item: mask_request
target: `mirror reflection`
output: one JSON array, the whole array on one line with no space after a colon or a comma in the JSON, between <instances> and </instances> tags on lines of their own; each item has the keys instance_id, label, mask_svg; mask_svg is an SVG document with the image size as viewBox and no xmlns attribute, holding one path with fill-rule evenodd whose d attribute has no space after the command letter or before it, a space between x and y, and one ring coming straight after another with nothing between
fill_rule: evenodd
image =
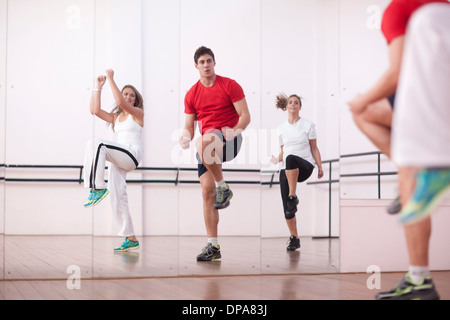
<instances>
[{"instance_id":1,"label":"mirror reflection","mask_svg":"<svg viewBox=\"0 0 450 320\"><path fill-rule=\"evenodd\" d=\"M3 268L4 264L4 232L5 234L4 217L5 191L4 187L5 179L5 135L6 131L5 127L6 111L5 105L6 93L6 53L3 48L6 48L6 1L0 1L0 46L2 49L0 51L0 142L0 214L0 281L4 276L4 272Z\"/></svg>"},{"instance_id":2,"label":"mirror reflection","mask_svg":"<svg viewBox=\"0 0 450 320\"><path fill-rule=\"evenodd\" d=\"M201 0L139 1L122 3L105 0L68 3L52 0L31 2L23 0L0 0L2 53L1 93L4 141L0 150L7 182L1 181L0 234L7 233L1 239L4 279L46 278L65 278L76 272L87 278L242 274L319 273L339 272L340 228L340 154L348 149L347 139L341 144L341 121L347 121L344 109L346 95L343 80L365 78L344 72L351 63L352 43L372 32L366 25L368 4L362 1L355 7L353 1L230 1L208 4L208 15L192 9L207 4ZM180 148L179 139L186 122L185 99L187 92L201 79L194 60L194 51L204 44L215 53L215 74L235 80L242 87L252 120L243 132L241 149L234 159L223 164L223 175L233 192L231 205L219 213L218 236L222 259L200 264L196 258L208 241L204 216L203 194L198 175L195 141L201 136L198 124L188 148ZM129 235L120 233L120 224L116 223L110 194L99 205L83 208L90 191L83 188L86 171L83 167L86 143L94 139L115 140L115 133L98 117L92 116L89 109L91 96L98 93L95 81L109 69L114 69L114 81L119 89L130 83L143 95L144 107L142 138L143 148L139 166L126 174L129 212L140 249L127 251L114 251ZM316 157L311 160L315 166L310 176L296 185L297 204L296 225L301 247L287 250L291 234L283 205L280 177L281 164L269 161L281 153L277 128L288 119L288 111L276 110L276 97L281 93L302 96L299 117L314 124L316 136L310 138L320 152L322 171L320 175ZM101 90L101 106L110 113L118 103L107 80ZM104 181L112 179L107 160ZM377 5L383 7L387 1L378 0ZM377 47L376 43L368 43L367 48ZM204 26L215 26L212 31Z\"/></svg>"}]
</instances>

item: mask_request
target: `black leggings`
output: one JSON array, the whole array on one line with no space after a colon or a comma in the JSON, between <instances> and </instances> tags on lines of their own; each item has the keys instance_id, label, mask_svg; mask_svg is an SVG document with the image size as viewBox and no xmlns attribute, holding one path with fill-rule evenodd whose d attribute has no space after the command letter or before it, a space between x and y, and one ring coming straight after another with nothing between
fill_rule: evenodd
<instances>
[{"instance_id":1,"label":"black leggings","mask_svg":"<svg viewBox=\"0 0 450 320\"><path fill-rule=\"evenodd\" d=\"M299 169L298 182L303 182L307 180L311 175L313 171L314 167L311 163L297 156L289 155L286 159L286 169L281 170L279 178L280 184L280 188L283 205L284 212L286 220L289 220L295 217L295 213L293 214L286 214L287 208L287 202L289 195L289 186L285 171L286 170Z\"/></svg>"}]
</instances>

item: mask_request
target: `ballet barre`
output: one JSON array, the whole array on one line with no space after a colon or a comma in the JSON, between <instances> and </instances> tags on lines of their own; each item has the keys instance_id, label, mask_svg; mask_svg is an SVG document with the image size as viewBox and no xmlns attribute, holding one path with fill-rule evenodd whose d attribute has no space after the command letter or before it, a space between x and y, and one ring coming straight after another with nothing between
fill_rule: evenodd
<instances>
[{"instance_id":1,"label":"ballet barre","mask_svg":"<svg viewBox=\"0 0 450 320\"><path fill-rule=\"evenodd\" d=\"M377 171L375 172L358 173L346 174L340 174L340 178L359 177L377 176L378 178L378 199L381 199L381 176L397 175L399 173L396 171L390 171L382 172L381 169L381 155L382 153L378 151L372 151L374 152L369 152L350 154L341 155L340 158L346 158L361 157L373 155L377 155Z\"/></svg>"},{"instance_id":2,"label":"ballet barre","mask_svg":"<svg viewBox=\"0 0 450 320\"><path fill-rule=\"evenodd\" d=\"M0 177L0 180L3 180L7 182L56 182L77 183L81 184L84 182L83 177L83 165L25 165L5 164L1 164L0 168L3 167L7 169L75 169L79 170L78 179L48 178L18 178ZM201 183L197 180L180 180L179 177L181 171L197 171L197 168L160 167L139 167L135 170L142 171L175 171L176 175L175 179L128 179L126 183L168 183L177 185L180 184L194 184ZM257 173L262 171L258 169L232 169L224 168L223 171L228 172ZM226 182L232 184L261 184L261 180L248 181L250 180L231 180ZM106 170L109 167L105 167Z\"/></svg>"},{"instance_id":3,"label":"ballet barre","mask_svg":"<svg viewBox=\"0 0 450 320\"><path fill-rule=\"evenodd\" d=\"M381 176L396 175L396 171L381 172L381 152L378 151L368 152L340 155L339 159L324 160L321 164L328 164L328 180L320 180L307 182L306 185L311 185L328 184L328 191L329 209L328 207L329 221L328 236L324 237L313 237L316 238L337 238L331 236L331 212L332 184L339 183L341 179L353 177L359 177L378 176L378 199L381 199ZM11 182L65 182L82 184L84 182L82 177L83 173L83 165L16 165L0 164L0 168L8 169L75 169L79 171L78 179L62 179L40 178L8 178L5 172L2 173L5 175L0 177L0 181ZM341 158L349 158L377 155L377 172L369 172L345 174L339 174L339 179L333 179L332 176L333 171L332 167L333 163L339 163ZM175 179L129 179L126 183L166 183L178 185L181 184L199 184L198 179L194 180L184 180L180 179L180 172L185 171L191 171L196 172L198 168L176 167L139 167L135 170L142 171L172 171L176 172ZM234 184L267 185L271 188L274 185L278 185L280 181L275 181L275 177L279 172L279 170L241 169L234 169L224 168L223 172L257 173L261 176L266 175L270 175L270 181L254 180L228 180L227 183Z\"/></svg>"}]
</instances>

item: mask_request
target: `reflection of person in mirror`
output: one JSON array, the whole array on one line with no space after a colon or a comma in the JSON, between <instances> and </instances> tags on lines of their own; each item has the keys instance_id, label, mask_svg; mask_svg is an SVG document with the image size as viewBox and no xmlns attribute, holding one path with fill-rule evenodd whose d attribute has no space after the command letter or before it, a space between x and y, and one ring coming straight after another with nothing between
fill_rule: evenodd
<instances>
[{"instance_id":1,"label":"reflection of person in mirror","mask_svg":"<svg viewBox=\"0 0 450 320\"><path fill-rule=\"evenodd\" d=\"M194 57L195 66L200 75L200 80L192 86L185 96L185 127L179 141L182 148L187 149L194 136L196 122L198 122L201 134L195 143L199 162L198 167L198 175L202 189L204 218L208 239L207 245L197 257L197 261L210 261L221 257L220 248L217 237L219 219L218 210L228 207L233 194L229 186L224 180L222 172L222 163L234 159L237 155L240 149L242 141L242 132L250 122L250 114L242 87L234 80L216 75L215 70L216 61L212 49L201 47L196 50Z\"/></svg>"},{"instance_id":2,"label":"reflection of person in mirror","mask_svg":"<svg viewBox=\"0 0 450 320\"><path fill-rule=\"evenodd\" d=\"M128 205L128 198L126 188L126 174L137 167L142 158L142 150L141 135L144 120L143 101L141 94L132 85L127 85L120 91L115 83L113 70L106 70L106 76L98 76L95 82L96 86L92 93L90 104L90 113L110 124L116 135L116 142L103 139L91 139L86 147L84 166L84 187L90 189L89 197L84 206L91 207L97 204L109 194L110 194L112 208L117 222L121 225L120 236L125 236L125 240L122 245L113 250L118 251L125 251L139 248L139 243L135 235ZM101 93L106 80L108 80L117 106L110 113L101 108ZM109 164L109 175L108 184L105 183L105 165L107 160Z\"/></svg>"},{"instance_id":3,"label":"reflection of person in mirror","mask_svg":"<svg viewBox=\"0 0 450 320\"><path fill-rule=\"evenodd\" d=\"M376 83L368 90L363 94L358 95L348 102L356 125L382 153L391 159L391 132L393 111L395 103L395 97L399 76L402 59L405 33L410 16L420 7L428 3L437 2L449 2L446 0L392 0L383 13L381 28L384 36L388 45L389 66ZM387 210L390 214L395 214L399 212L401 208L400 197L397 197Z\"/></svg>"},{"instance_id":4,"label":"reflection of person in mirror","mask_svg":"<svg viewBox=\"0 0 450 320\"><path fill-rule=\"evenodd\" d=\"M297 223L296 214L299 201L296 193L297 183L306 181L311 175L316 164L318 168L318 179L322 178L323 174L320 152L317 145L317 136L314 123L300 116L300 111L302 107L301 97L294 95L288 96L281 94L277 96L276 107L284 111L288 111L288 119L278 127L278 134L281 151L277 158L272 156L271 163L276 164L282 162L282 167L279 177L281 195L286 222L291 235L289 240L289 244L286 250L293 251L300 248L300 241L297 228Z\"/></svg>"}]
</instances>

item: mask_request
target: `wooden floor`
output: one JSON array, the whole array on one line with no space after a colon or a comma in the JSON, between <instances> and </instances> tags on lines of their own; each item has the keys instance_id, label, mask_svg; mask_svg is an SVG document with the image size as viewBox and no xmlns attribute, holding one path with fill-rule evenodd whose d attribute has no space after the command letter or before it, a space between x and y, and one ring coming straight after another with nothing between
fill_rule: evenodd
<instances>
[{"instance_id":1,"label":"wooden floor","mask_svg":"<svg viewBox=\"0 0 450 320\"><path fill-rule=\"evenodd\" d=\"M306 274L304 275L262 275L240 276L236 275L217 277L194 276L184 277L163 277L132 279L109 279L81 280L79 289L68 289L67 285L65 280L7 280L0 281L0 300L7 300L129 300L258 300L373 300L376 293L381 290L366 288L367 274ZM433 279L442 300L450 300L450 271L443 272L432 272ZM381 289L386 290L396 285L403 274L399 273L382 273L381 278Z\"/></svg>"},{"instance_id":2,"label":"wooden floor","mask_svg":"<svg viewBox=\"0 0 450 320\"><path fill-rule=\"evenodd\" d=\"M111 250L122 240L114 237L68 236L7 236L0 239L0 244L4 249L4 257L0 257L0 300L42 299L47 300L77 300L81 299L96 300L129 299L162 300L361 300L372 300L379 289L368 289L367 284L369 273L339 274L339 239L301 238L302 247L295 252L286 252L286 239L277 238L263 239L252 237L221 237L222 261L196 262L195 257L205 244L203 237L144 237L140 239L142 248L135 252L117 254ZM442 299L450 300L450 270L431 273ZM386 290L396 285L403 275L402 273L381 273L381 290ZM80 269L80 289L69 289L67 279L73 274L66 268L74 266Z\"/></svg>"}]
</instances>

